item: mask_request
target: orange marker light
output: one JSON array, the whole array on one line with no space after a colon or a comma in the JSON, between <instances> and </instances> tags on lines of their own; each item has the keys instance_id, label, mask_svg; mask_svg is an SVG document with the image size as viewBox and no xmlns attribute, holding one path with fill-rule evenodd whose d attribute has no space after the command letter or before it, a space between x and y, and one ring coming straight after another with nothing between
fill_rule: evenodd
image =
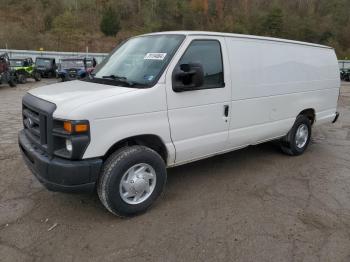
<instances>
[{"instance_id":1,"label":"orange marker light","mask_svg":"<svg viewBox=\"0 0 350 262\"><path fill-rule=\"evenodd\" d=\"M72 133L72 123L68 121L65 121L63 125L64 130L70 133Z\"/></svg>"},{"instance_id":2,"label":"orange marker light","mask_svg":"<svg viewBox=\"0 0 350 262\"><path fill-rule=\"evenodd\" d=\"M79 133L83 132L87 132L88 130L88 125L86 124L76 124L75 127L75 132Z\"/></svg>"}]
</instances>

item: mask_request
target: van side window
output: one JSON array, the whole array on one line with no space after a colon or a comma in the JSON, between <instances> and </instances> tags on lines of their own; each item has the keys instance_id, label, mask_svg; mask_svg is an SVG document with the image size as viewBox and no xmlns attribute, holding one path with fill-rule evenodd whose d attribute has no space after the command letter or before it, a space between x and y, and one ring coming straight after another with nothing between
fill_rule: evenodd
<instances>
[{"instance_id":1,"label":"van side window","mask_svg":"<svg viewBox=\"0 0 350 262\"><path fill-rule=\"evenodd\" d=\"M204 75L204 85L198 88L200 89L219 88L224 87L224 82L223 65L221 49L220 42L216 40L194 40L189 46L183 56L179 61L179 65L184 64L196 63L200 63L203 67Z\"/></svg>"}]
</instances>

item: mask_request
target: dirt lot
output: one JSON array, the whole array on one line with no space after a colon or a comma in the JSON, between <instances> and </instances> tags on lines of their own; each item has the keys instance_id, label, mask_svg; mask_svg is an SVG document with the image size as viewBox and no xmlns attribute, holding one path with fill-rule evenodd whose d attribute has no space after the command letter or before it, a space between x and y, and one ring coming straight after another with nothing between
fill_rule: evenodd
<instances>
[{"instance_id":1,"label":"dirt lot","mask_svg":"<svg viewBox=\"0 0 350 262\"><path fill-rule=\"evenodd\" d=\"M313 132L313 140L307 152L299 157L284 156L271 142L169 170L169 179L164 197L147 214L129 219L120 219L113 216L104 209L95 195L73 195L49 192L41 186L24 165L17 146L17 132L21 127L20 113L22 96L29 88L53 82L52 80L44 80L39 83L31 83L12 89L6 86L0 86L0 261L284 261L339 261L346 262L350 260L350 84L343 84L340 106L341 116L338 123L315 128Z\"/></svg>"}]
</instances>

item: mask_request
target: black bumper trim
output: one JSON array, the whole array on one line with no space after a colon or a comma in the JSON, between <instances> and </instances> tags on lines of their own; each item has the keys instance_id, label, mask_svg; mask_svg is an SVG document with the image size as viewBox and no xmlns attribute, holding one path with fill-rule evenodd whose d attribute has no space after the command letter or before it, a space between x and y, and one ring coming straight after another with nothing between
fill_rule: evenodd
<instances>
[{"instance_id":1,"label":"black bumper trim","mask_svg":"<svg viewBox=\"0 0 350 262\"><path fill-rule=\"evenodd\" d=\"M340 112L336 112L336 115L333 121L331 122L334 123L338 120L340 114L338 113Z\"/></svg>"},{"instance_id":2,"label":"black bumper trim","mask_svg":"<svg viewBox=\"0 0 350 262\"><path fill-rule=\"evenodd\" d=\"M56 157L51 158L46 153L35 147L27 138L23 130L19 134L19 145L26 164L30 170L35 176L48 190L60 192L90 192L94 191L96 182L98 178L102 164L102 159L92 159L76 161L63 159Z\"/></svg>"}]
</instances>

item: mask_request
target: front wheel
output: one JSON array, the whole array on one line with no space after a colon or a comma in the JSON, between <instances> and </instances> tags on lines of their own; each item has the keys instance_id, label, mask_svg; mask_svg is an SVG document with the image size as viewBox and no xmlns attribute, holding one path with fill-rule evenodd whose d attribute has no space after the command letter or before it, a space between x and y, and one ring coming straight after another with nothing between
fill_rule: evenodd
<instances>
[{"instance_id":1,"label":"front wheel","mask_svg":"<svg viewBox=\"0 0 350 262\"><path fill-rule=\"evenodd\" d=\"M309 119L304 115L299 115L296 119L296 120L292 128L284 138L282 138L281 143L281 148L283 152L289 155L294 156L301 155L306 149L310 141L311 135L311 124Z\"/></svg>"},{"instance_id":2,"label":"front wheel","mask_svg":"<svg viewBox=\"0 0 350 262\"><path fill-rule=\"evenodd\" d=\"M17 77L18 77L18 83L23 84L25 84L27 82L27 78L25 74L20 73Z\"/></svg>"},{"instance_id":3,"label":"front wheel","mask_svg":"<svg viewBox=\"0 0 350 262\"><path fill-rule=\"evenodd\" d=\"M112 213L119 216L130 216L145 212L157 199L161 194L165 186L167 175L165 164L160 155L152 149L142 146L133 146L123 148L117 151L108 158L104 164L101 175L98 182L97 191L102 204Z\"/></svg>"},{"instance_id":4,"label":"front wheel","mask_svg":"<svg viewBox=\"0 0 350 262\"><path fill-rule=\"evenodd\" d=\"M34 72L33 79L34 77L35 81L41 81L41 74L38 72Z\"/></svg>"}]
</instances>

